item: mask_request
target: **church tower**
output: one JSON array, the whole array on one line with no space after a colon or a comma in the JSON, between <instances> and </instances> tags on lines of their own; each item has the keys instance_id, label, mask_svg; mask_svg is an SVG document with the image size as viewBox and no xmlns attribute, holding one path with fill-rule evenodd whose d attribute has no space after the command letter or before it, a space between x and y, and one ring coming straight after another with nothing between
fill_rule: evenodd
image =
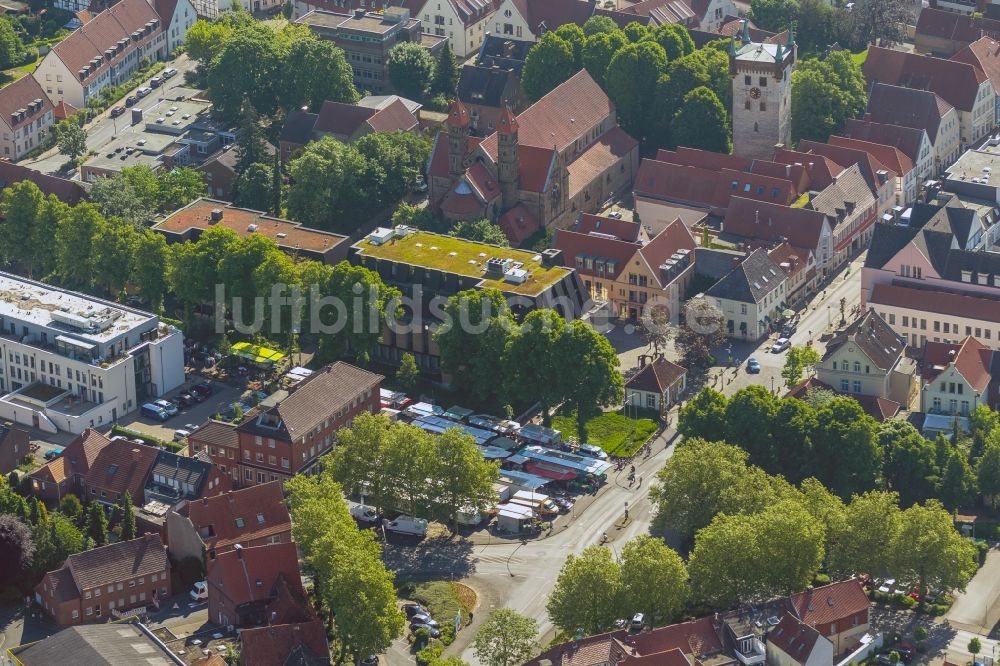
<instances>
[{"instance_id":1,"label":"church tower","mask_svg":"<svg viewBox=\"0 0 1000 666\"><path fill-rule=\"evenodd\" d=\"M737 47L735 35L731 37L729 49L730 72L732 80L733 153L744 157L771 160L776 145L791 146L791 76L795 67L797 48L794 38L795 23L789 28L786 42L782 44L754 43L750 39L748 22L744 19L740 36L741 45Z\"/></svg>"},{"instance_id":2,"label":"church tower","mask_svg":"<svg viewBox=\"0 0 1000 666\"><path fill-rule=\"evenodd\" d=\"M468 147L468 140L470 133L470 117L467 109L457 98L451 105L446 123L448 130L448 155L449 173L454 179L462 175L465 171L464 163Z\"/></svg>"},{"instance_id":3,"label":"church tower","mask_svg":"<svg viewBox=\"0 0 1000 666\"><path fill-rule=\"evenodd\" d=\"M502 208L507 211L518 204L519 174L520 167L518 153L518 123L509 105L502 110L497 126L498 148L498 180L500 185L502 197Z\"/></svg>"}]
</instances>

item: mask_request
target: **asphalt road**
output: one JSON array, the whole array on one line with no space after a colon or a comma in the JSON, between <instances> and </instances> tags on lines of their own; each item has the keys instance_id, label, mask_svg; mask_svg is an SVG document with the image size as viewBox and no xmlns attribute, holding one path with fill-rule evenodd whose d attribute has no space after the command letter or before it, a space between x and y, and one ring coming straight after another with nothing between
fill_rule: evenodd
<instances>
[{"instance_id":1,"label":"asphalt road","mask_svg":"<svg viewBox=\"0 0 1000 666\"><path fill-rule=\"evenodd\" d=\"M1000 551L993 549L988 552L985 564L976 574L964 593L956 595L954 603L945 617L955 628L973 632L985 636L989 636L1000 620L1000 582Z\"/></svg>"}]
</instances>

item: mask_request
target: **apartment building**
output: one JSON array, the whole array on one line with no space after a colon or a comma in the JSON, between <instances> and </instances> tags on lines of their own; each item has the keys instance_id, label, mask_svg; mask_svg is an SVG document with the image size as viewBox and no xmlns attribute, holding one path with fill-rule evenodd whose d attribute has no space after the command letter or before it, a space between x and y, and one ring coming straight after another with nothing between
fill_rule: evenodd
<instances>
[{"instance_id":1,"label":"apartment building","mask_svg":"<svg viewBox=\"0 0 1000 666\"><path fill-rule=\"evenodd\" d=\"M956 159L961 152L960 118L955 108L932 91L908 88L876 82L872 85L865 120L875 123L907 127L924 131L933 149L933 167L928 176L932 177Z\"/></svg>"},{"instance_id":2,"label":"apartment building","mask_svg":"<svg viewBox=\"0 0 1000 666\"><path fill-rule=\"evenodd\" d=\"M780 266L769 256L766 250L759 248L749 254L732 270L705 292L705 299L721 312L726 323L728 336L734 339L756 341L764 337L781 316L781 312L786 308L787 276Z\"/></svg>"},{"instance_id":3,"label":"apartment building","mask_svg":"<svg viewBox=\"0 0 1000 666\"><path fill-rule=\"evenodd\" d=\"M161 322L158 316L129 307L0 272L0 409L0 417L49 432L82 433L86 428L106 425L184 383L183 334L179 329Z\"/></svg>"},{"instance_id":4,"label":"apartment building","mask_svg":"<svg viewBox=\"0 0 1000 666\"><path fill-rule=\"evenodd\" d=\"M60 625L72 625L90 622L104 622L128 611L155 606L171 596L170 565L166 550L158 534L148 534L137 539L119 542L70 555L61 568L46 573L34 590L34 600Z\"/></svg>"},{"instance_id":5,"label":"apartment building","mask_svg":"<svg viewBox=\"0 0 1000 666\"><path fill-rule=\"evenodd\" d=\"M900 125L873 122L869 119L846 119L844 133L847 138L891 147L903 153L914 165L915 177L918 184L935 176L934 147L925 129Z\"/></svg>"},{"instance_id":6,"label":"apartment building","mask_svg":"<svg viewBox=\"0 0 1000 666\"><path fill-rule=\"evenodd\" d=\"M997 405L997 387L995 383L995 372L1000 371L1000 353L989 348L973 336L968 336L959 343L940 343L928 342L924 349L921 400L921 411L930 414L939 414L966 418L981 404L995 409Z\"/></svg>"},{"instance_id":7,"label":"apartment building","mask_svg":"<svg viewBox=\"0 0 1000 666\"><path fill-rule=\"evenodd\" d=\"M3 158L10 160L18 160L41 144L55 121L53 113L53 105L36 80L30 76L24 76L0 90L0 131L2 139Z\"/></svg>"},{"instance_id":8,"label":"apartment building","mask_svg":"<svg viewBox=\"0 0 1000 666\"><path fill-rule=\"evenodd\" d=\"M376 413L380 410L379 389L383 377L343 362L336 362L314 373L295 387L290 394L275 405L252 415L237 427L240 445L241 487L290 478L293 474L310 472L320 456L331 450L338 430L351 424L356 416L363 413Z\"/></svg>"},{"instance_id":9,"label":"apartment building","mask_svg":"<svg viewBox=\"0 0 1000 666\"><path fill-rule=\"evenodd\" d=\"M436 36L448 38L456 55L460 58L465 58L473 54L480 48L490 29L492 19L497 8L494 0L426 0L419 11L414 13L422 20L422 31Z\"/></svg>"}]
</instances>

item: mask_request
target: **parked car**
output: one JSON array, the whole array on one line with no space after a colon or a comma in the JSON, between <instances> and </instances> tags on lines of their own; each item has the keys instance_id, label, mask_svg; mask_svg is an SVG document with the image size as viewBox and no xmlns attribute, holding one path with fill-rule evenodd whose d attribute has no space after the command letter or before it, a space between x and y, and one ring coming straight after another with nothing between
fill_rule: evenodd
<instances>
[{"instance_id":1,"label":"parked car","mask_svg":"<svg viewBox=\"0 0 1000 666\"><path fill-rule=\"evenodd\" d=\"M181 441L187 438L191 435L191 432L185 429L178 429L174 431L173 436L173 441Z\"/></svg>"},{"instance_id":2,"label":"parked car","mask_svg":"<svg viewBox=\"0 0 1000 666\"><path fill-rule=\"evenodd\" d=\"M645 619L643 613L636 613L632 618L629 624L629 632L637 632L642 630L645 624Z\"/></svg>"},{"instance_id":3,"label":"parked car","mask_svg":"<svg viewBox=\"0 0 1000 666\"><path fill-rule=\"evenodd\" d=\"M54 448L56 449L51 449L47 451L44 455L44 460L53 460L59 457L63 452L63 448Z\"/></svg>"},{"instance_id":4,"label":"parked car","mask_svg":"<svg viewBox=\"0 0 1000 666\"><path fill-rule=\"evenodd\" d=\"M794 321L784 325L782 329L781 336L784 337L789 338L797 331L797 325Z\"/></svg>"},{"instance_id":5,"label":"parked car","mask_svg":"<svg viewBox=\"0 0 1000 666\"><path fill-rule=\"evenodd\" d=\"M194 583L193 587L190 591L190 596L193 601L198 601L207 600L208 596L207 591L207 582L203 580Z\"/></svg>"},{"instance_id":6,"label":"parked car","mask_svg":"<svg viewBox=\"0 0 1000 666\"><path fill-rule=\"evenodd\" d=\"M141 87L135 92L139 99L141 99L147 96L152 92L152 88L148 87Z\"/></svg>"},{"instance_id":7,"label":"parked car","mask_svg":"<svg viewBox=\"0 0 1000 666\"><path fill-rule=\"evenodd\" d=\"M199 426L195 424L188 423L183 426L183 429L188 431L191 433L193 433L199 429Z\"/></svg>"},{"instance_id":8,"label":"parked car","mask_svg":"<svg viewBox=\"0 0 1000 666\"><path fill-rule=\"evenodd\" d=\"M623 214L619 211L613 211L608 214L608 218L615 219L621 219Z\"/></svg>"},{"instance_id":9,"label":"parked car","mask_svg":"<svg viewBox=\"0 0 1000 666\"><path fill-rule=\"evenodd\" d=\"M425 613L419 613L411 616L410 621L413 623L425 624L431 627L439 628L439 623L433 619L429 614Z\"/></svg>"},{"instance_id":10,"label":"parked car","mask_svg":"<svg viewBox=\"0 0 1000 666\"><path fill-rule=\"evenodd\" d=\"M376 510L372 507L360 504L351 504L349 511L352 517L359 521L370 523L376 522L378 515Z\"/></svg>"},{"instance_id":11,"label":"parked car","mask_svg":"<svg viewBox=\"0 0 1000 666\"><path fill-rule=\"evenodd\" d=\"M896 582L896 579L886 579L878 589L879 592L886 593L891 593Z\"/></svg>"},{"instance_id":12,"label":"parked car","mask_svg":"<svg viewBox=\"0 0 1000 666\"><path fill-rule=\"evenodd\" d=\"M385 528L389 531L401 534L413 535L422 537L426 536L427 530L427 520L402 515L386 524Z\"/></svg>"},{"instance_id":13,"label":"parked car","mask_svg":"<svg viewBox=\"0 0 1000 666\"><path fill-rule=\"evenodd\" d=\"M177 405L165 399L158 399L153 402L157 405L162 409L170 416L176 415L179 411Z\"/></svg>"},{"instance_id":14,"label":"parked car","mask_svg":"<svg viewBox=\"0 0 1000 666\"><path fill-rule=\"evenodd\" d=\"M193 394L185 391L177 395L175 399L178 405L183 408L190 407L200 401Z\"/></svg>"},{"instance_id":15,"label":"parked car","mask_svg":"<svg viewBox=\"0 0 1000 666\"><path fill-rule=\"evenodd\" d=\"M747 362L747 372L750 374L759 374L761 371L761 367L759 363L756 358L750 357Z\"/></svg>"},{"instance_id":16,"label":"parked car","mask_svg":"<svg viewBox=\"0 0 1000 666\"><path fill-rule=\"evenodd\" d=\"M191 390L203 399L209 397L213 392L210 382L203 382L193 386Z\"/></svg>"},{"instance_id":17,"label":"parked car","mask_svg":"<svg viewBox=\"0 0 1000 666\"><path fill-rule=\"evenodd\" d=\"M584 455L604 460L608 460L608 454L598 446L584 443L579 445L579 452Z\"/></svg>"},{"instance_id":18,"label":"parked car","mask_svg":"<svg viewBox=\"0 0 1000 666\"><path fill-rule=\"evenodd\" d=\"M560 509L560 512L564 513L570 511L573 506L573 502L569 499L565 497L556 497L554 496L550 498Z\"/></svg>"},{"instance_id":19,"label":"parked car","mask_svg":"<svg viewBox=\"0 0 1000 666\"><path fill-rule=\"evenodd\" d=\"M111 118L116 118L120 116L125 113L125 108L122 106L111 108L110 115Z\"/></svg>"},{"instance_id":20,"label":"parked car","mask_svg":"<svg viewBox=\"0 0 1000 666\"><path fill-rule=\"evenodd\" d=\"M125 103L126 108L130 107L137 103L139 99L139 97L135 95L131 95L126 98Z\"/></svg>"},{"instance_id":21,"label":"parked car","mask_svg":"<svg viewBox=\"0 0 1000 666\"><path fill-rule=\"evenodd\" d=\"M161 75L164 80L170 79L177 74L177 70L171 67L163 70Z\"/></svg>"},{"instance_id":22,"label":"parked car","mask_svg":"<svg viewBox=\"0 0 1000 666\"><path fill-rule=\"evenodd\" d=\"M373 654L358 660L358 666L378 666L379 662L379 656Z\"/></svg>"},{"instance_id":23,"label":"parked car","mask_svg":"<svg viewBox=\"0 0 1000 666\"><path fill-rule=\"evenodd\" d=\"M142 405L140 412L143 416L161 421L166 421L169 417L166 411L162 409L159 405L152 403L146 403Z\"/></svg>"},{"instance_id":24,"label":"parked car","mask_svg":"<svg viewBox=\"0 0 1000 666\"><path fill-rule=\"evenodd\" d=\"M774 344L771 349L771 353L779 353L789 348L790 346L790 339L786 337L780 337Z\"/></svg>"},{"instance_id":25,"label":"parked car","mask_svg":"<svg viewBox=\"0 0 1000 666\"><path fill-rule=\"evenodd\" d=\"M439 629L425 624L419 623L412 623L410 626L411 631L415 632L419 629L426 629L432 638L439 638L441 634Z\"/></svg>"},{"instance_id":26,"label":"parked car","mask_svg":"<svg viewBox=\"0 0 1000 666\"><path fill-rule=\"evenodd\" d=\"M163 81L162 77L156 76L151 79L149 83L149 87L154 89L159 87L162 85Z\"/></svg>"},{"instance_id":27,"label":"parked car","mask_svg":"<svg viewBox=\"0 0 1000 666\"><path fill-rule=\"evenodd\" d=\"M419 614L430 614L418 603L408 603L403 606L404 613L409 617Z\"/></svg>"}]
</instances>

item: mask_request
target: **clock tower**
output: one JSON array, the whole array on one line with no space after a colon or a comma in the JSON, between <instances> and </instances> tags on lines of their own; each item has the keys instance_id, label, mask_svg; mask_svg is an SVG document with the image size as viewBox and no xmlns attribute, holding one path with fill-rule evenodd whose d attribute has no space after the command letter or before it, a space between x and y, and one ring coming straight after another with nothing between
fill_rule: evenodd
<instances>
[{"instance_id":1,"label":"clock tower","mask_svg":"<svg viewBox=\"0 0 1000 666\"><path fill-rule=\"evenodd\" d=\"M771 160L777 145L789 146L791 141L791 76L795 66L797 49L794 39L795 24L790 25L786 42L776 44L751 42L748 22L743 20L738 47L735 35L731 37L729 49L730 73L732 77L733 154L751 158Z\"/></svg>"}]
</instances>

